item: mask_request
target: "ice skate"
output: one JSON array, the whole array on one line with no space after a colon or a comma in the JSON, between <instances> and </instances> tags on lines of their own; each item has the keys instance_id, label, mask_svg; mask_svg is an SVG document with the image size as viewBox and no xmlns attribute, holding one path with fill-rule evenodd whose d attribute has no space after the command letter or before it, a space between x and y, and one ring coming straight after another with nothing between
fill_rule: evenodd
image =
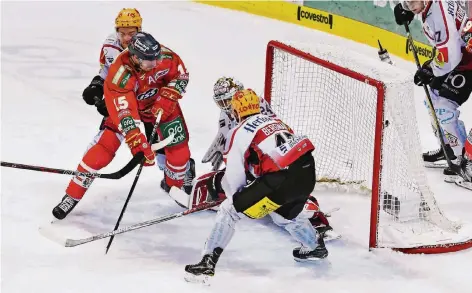
<instances>
[{"instance_id":1,"label":"ice skate","mask_svg":"<svg viewBox=\"0 0 472 293\"><path fill-rule=\"evenodd\" d=\"M313 250L302 245L302 246L294 249L293 252L293 256L296 262L305 262L318 261L318 260L326 258L328 255L328 250L326 249L323 237L319 237L318 240L318 246Z\"/></svg>"},{"instance_id":2,"label":"ice skate","mask_svg":"<svg viewBox=\"0 0 472 293\"><path fill-rule=\"evenodd\" d=\"M62 199L61 203L58 204L52 211L53 216L59 220L63 219L72 211L79 201L71 197L66 194Z\"/></svg>"},{"instance_id":3,"label":"ice skate","mask_svg":"<svg viewBox=\"0 0 472 293\"><path fill-rule=\"evenodd\" d=\"M197 283L201 283L209 286L210 277L213 277L215 272L215 267L221 254L223 250L219 247L214 249L213 253L204 255L202 259L198 264L190 265L185 265L185 271L186 273L184 279L188 282Z\"/></svg>"},{"instance_id":4,"label":"ice skate","mask_svg":"<svg viewBox=\"0 0 472 293\"><path fill-rule=\"evenodd\" d=\"M423 156L424 166L428 168L444 168L448 166L447 163L446 157L441 147L440 148L432 151L430 151L423 153ZM456 155L455 157L453 150L448 143L445 147L448 157L451 161L456 159Z\"/></svg>"}]
</instances>

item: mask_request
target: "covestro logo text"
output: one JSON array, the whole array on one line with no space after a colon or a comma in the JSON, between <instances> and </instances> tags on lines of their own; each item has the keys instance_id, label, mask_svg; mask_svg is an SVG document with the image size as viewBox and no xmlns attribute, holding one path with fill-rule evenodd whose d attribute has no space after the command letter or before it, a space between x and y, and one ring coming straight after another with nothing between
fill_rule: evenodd
<instances>
[{"instance_id":1,"label":"covestro logo text","mask_svg":"<svg viewBox=\"0 0 472 293\"><path fill-rule=\"evenodd\" d=\"M333 15L331 14L316 13L305 10L304 11L304 7L298 6L297 16L297 20L300 21L304 19L328 25L330 26L331 30L333 26Z\"/></svg>"}]
</instances>

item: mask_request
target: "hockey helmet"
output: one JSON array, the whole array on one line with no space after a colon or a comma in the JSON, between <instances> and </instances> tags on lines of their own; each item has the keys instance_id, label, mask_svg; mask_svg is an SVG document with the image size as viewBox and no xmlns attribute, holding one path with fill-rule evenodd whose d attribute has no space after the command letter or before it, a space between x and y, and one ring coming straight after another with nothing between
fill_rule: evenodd
<instances>
[{"instance_id":1,"label":"hockey helmet","mask_svg":"<svg viewBox=\"0 0 472 293\"><path fill-rule=\"evenodd\" d=\"M133 36L130 43L128 47L129 52L137 57L142 60L154 61L160 58L161 46L155 39L151 34L144 32L140 32Z\"/></svg>"},{"instance_id":2,"label":"hockey helmet","mask_svg":"<svg viewBox=\"0 0 472 293\"><path fill-rule=\"evenodd\" d=\"M116 18L115 21L115 27L118 31L118 28L127 27L137 27L139 33L140 30L141 32L142 26L142 18L138 10L134 8L123 8L119 13Z\"/></svg>"},{"instance_id":3,"label":"hockey helmet","mask_svg":"<svg viewBox=\"0 0 472 293\"><path fill-rule=\"evenodd\" d=\"M238 116L240 121L241 120L246 117L254 114L258 114L261 112L260 107L260 102L259 98L255 92L251 89L247 89L245 90L241 90L236 92L233 96L231 102L231 106Z\"/></svg>"},{"instance_id":4,"label":"hockey helmet","mask_svg":"<svg viewBox=\"0 0 472 293\"><path fill-rule=\"evenodd\" d=\"M231 77L220 77L216 82L214 86L214 94L213 98L218 107L222 110L227 112L231 112L231 101L235 93L240 90L243 90L244 88L243 84L237 80Z\"/></svg>"}]
</instances>

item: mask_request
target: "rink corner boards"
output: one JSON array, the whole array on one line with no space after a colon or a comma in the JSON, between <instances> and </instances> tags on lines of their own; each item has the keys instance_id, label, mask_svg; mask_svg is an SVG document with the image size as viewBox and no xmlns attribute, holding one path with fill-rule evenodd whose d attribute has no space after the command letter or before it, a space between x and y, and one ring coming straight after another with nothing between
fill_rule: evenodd
<instances>
[{"instance_id":1,"label":"rink corner boards","mask_svg":"<svg viewBox=\"0 0 472 293\"><path fill-rule=\"evenodd\" d=\"M334 14L284 1L197 1L193 2L235 10L266 17L307 27L345 38L377 48L379 39L384 48L388 49L390 53L409 61L415 62L410 48L407 44L407 38L389 31L364 23L348 18ZM421 62L431 59L433 55L432 47L419 42L415 42L415 47L417 48L419 56Z\"/></svg>"}]
</instances>

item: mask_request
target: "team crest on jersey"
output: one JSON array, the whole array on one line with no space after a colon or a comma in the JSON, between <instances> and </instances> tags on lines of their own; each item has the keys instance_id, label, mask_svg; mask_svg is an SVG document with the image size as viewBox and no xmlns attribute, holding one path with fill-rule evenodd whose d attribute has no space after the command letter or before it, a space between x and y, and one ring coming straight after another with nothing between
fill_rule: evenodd
<instances>
[{"instance_id":1,"label":"team crest on jersey","mask_svg":"<svg viewBox=\"0 0 472 293\"><path fill-rule=\"evenodd\" d=\"M159 78L165 75L169 72L169 69L164 69L166 70L161 70L155 73L154 76L149 76L148 79L148 84L156 83Z\"/></svg>"}]
</instances>

